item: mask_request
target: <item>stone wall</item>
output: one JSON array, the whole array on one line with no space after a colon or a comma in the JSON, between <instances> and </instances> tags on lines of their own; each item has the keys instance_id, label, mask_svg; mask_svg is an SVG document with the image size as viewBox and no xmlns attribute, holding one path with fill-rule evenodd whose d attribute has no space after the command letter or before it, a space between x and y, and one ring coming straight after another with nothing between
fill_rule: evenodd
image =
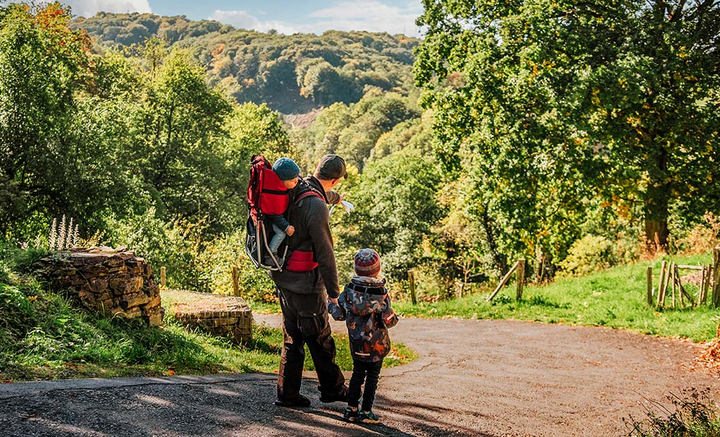
<instances>
[{"instance_id":1,"label":"stone wall","mask_svg":"<svg viewBox=\"0 0 720 437\"><path fill-rule=\"evenodd\" d=\"M108 316L124 317L128 319L142 318L150 327L162 325L163 311L160 305L161 301L159 287L152 276L150 267L146 261L125 248L114 249L106 247L87 249L73 249L68 252L59 252L38 261L39 273L55 288L67 292L71 298L86 308Z\"/></svg>"},{"instance_id":2,"label":"stone wall","mask_svg":"<svg viewBox=\"0 0 720 437\"><path fill-rule=\"evenodd\" d=\"M186 326L197 328L204 332L217 336L229 337L236 343L249 341L252 337L252 311L242 298L223 296L223 309L187 309L175 311L175 317L181 321Z\"/></svg>"}]
</instances>

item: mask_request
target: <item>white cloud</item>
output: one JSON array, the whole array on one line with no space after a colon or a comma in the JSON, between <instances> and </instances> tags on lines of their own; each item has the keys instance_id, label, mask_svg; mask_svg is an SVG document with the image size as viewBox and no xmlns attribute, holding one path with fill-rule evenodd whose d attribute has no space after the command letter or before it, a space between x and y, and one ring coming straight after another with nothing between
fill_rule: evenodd
<instances>
[{"instance_id":1,"label":"white cloud","mask_svg":"<svg viewBox=\"0 0 720 437\"><path fill-rule=\"evenodd\" d=\"M151 9L148 0L64 0L62 3L70 6L73 14L88 17L92 16L101 11L107 12L124 13L131 12L150 13Z\"/></svg>"},{"instance_id":2,"label":"white cloud","mask_svg":"<svg viewBox=\"0 0 720 437\"><path fill-rule=\"evenodd\" d=\"M312 25L321 32L328 29L385 32L392 34L402 33L413 36L418 36L418 28L415 24L415 20L422 12L422 8L419 2L410 2L404 8L391 6L376 0L345 0L331 7L311 12L309 16L320 20Z\"/></svg>"},{"instance_id":3,"label":"white cloud","mask_svg":"<svg viewBox=\"0 0 720 437\"><path fill-rule=\"evenodd\" d=\"M277 21L261 21L255 16L241 10L231 11L217 10L208 18L240 28L249 29L266 32L272 28L283 34L291 34L296 32L321 34L328 30L387 32L391 34L403 33L410 36L419 36L419 30L414 21L422 12L422 7L419 0L409 1L405 7L397 7L388 5L376 0L344 0L328 8L313 11L301 18L303 23L292 23Z\"/></svg>"},{"instance_id":4,"label":"white cloud","mask_svg":"<svg viewBox=\"0 0 720 437\"><path fill-rule=\"evenodd\" d=\"M276 29L279 33L288 34L299 32L292 24L277 21L261 21L256 17L244 11L240 10L231 11L215 10L209 19L233 26L237 28L257 30L257 31L266 32L271 29Z\"/></svg>"}]
</instances>

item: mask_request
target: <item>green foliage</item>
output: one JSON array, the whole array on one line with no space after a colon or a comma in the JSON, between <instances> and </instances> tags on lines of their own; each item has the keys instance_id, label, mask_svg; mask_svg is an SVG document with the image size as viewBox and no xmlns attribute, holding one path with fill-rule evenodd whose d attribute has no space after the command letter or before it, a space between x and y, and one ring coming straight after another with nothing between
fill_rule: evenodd
<instances>
[{"instance_id":1,"label":"green foliage","mask_svg":"<svg viewBox=\"0 0 720 437\"><path fill-rule=\"evenodd\" d=\"M195 223L179 219L172 222L167 222L151 207L144 214L120 219L110 215L106 219L108 243L116 247L125 246L147 259L153 268L157 272L161 266L166 266L168 273L168 286L179 288L202 288L204 283L201 279L201 274L196 262L201 250L201 243L200 236L207 225L203 222Z\"/></svg>"},{"instance_id":2,"label":"green foliage","mask_svg":"<svg viewBox=\"0 0 720 437\"><path fill-rule=\"evenodd\" d=\"M304 162L313 167L319 157L327 153L335 153L343 156L347 164L353 166L362 172L366 163L371 157L380 137L391 131L397 126L406 126L403 122L411 123L419 118L419 113L414 107L410 99L394 93L382 93L375 91L366 94L359 102L348 105L337 103L322 111L308 129L293 132L297 148L305 151ZM387 138L383 148L403 149L407 144L391 144L392 138ZM426 150L418 139L418 150ZM417 130L409 135L411 139ZM385 156L387 152L380 155Z\"/></svg>"},{"instance_id":3,"label":"green foliage","mask_svg":"<svg viewBox=\"0 0 720 437\"><path fill-rule=\"evenodd\" d=\"M720 30L720 9L716 3L640 2L583 4L575 2L515 3L490 2L481 5L467 0L427 1L420 23L427 26L427 36L419 48L415 70L416 84L427 88L423 104L435 110L436 147L448 170L456 176L469 178L474 198L500 233L498 243L502 254L543 252L560 259L579 232L578 227L591 200L601 199L620 216L640 204L646 239L653 240L657 233L661 247L666 247L668 215L672 204L683 204L687 214L701 215L717 205L718 143L718 58L706 50Z\"/></svg>"},{"instance_id":4,"label":"green foliage","mask_svg":"<svg viewBox=\"0 0 720 437\"><path fill-rule=\"evenodd\" d=\"M43 289L30 277L20 278L14 267L16 259L29 257L0 244L0 347L0 380L21 380L129 376L258 372L271 372L278 368L282 343L282 330L259 326L254 327L253 338L248 344L232 345L229 340L187 330L171 316L166 316L163 327L151 328L136 320L130 321L120 318L104 318L72 307L62 295ZM347 336L336 335L335 340L339 347L337 361L344 371L352 368ZM404 364L414 359L415 354L400 343L385 366Z\"/></svg>"},{"instance_id":5,"label":"green foliage","mask_svg":"<svg viewBox=\"0 0 720 437\"><path fill-rule=\"evenodd\" d=\"M512 283L490 302L486 301L488 293L475 293L459 299L424 302L414 305L407 301L394 300L393 306L398 313L407 317L430 317L434 318L455 317L473 319L508 319L590 326L604 326L617 329L626 329L649 335L688 338L698 343L715 338L718 324L718 310L706 305L695 308L657 310L646 304L646 268L652 265L657 285L662 259L650 262L616 267L601 272L578 278L563 278L544 286L525 286L522 301L515 301L515 287ZM711 254L680 257L673 257L673 261L679 264L707 264L712 258ZM687 284L688 293L696 293L697 289Z\"/></svg>"},{"instance_id":6,"label":"green foliage","mask_svg":"<svg viewBox=\"0 0 720 437\"><path fill-rule=\"evenodd\" d=\"M348 196L354 203L357 209L351 214L343 216L343 229L339 230L345 242L354 248L371 247L380 253L385 274L394 279L405 278L408 270L419 265L427 258L423 246L426 235L430 233L431 227L440 217L441 212L435 196L440 180L439 170L434 160L413 149L405 149L370 163L355 185L350 188Z\"/></svg>"},{"instance_id":7,"label":"green foliage","mask_svg":"<svg viewBox=\"0 0 720 437\"><path fill-rule=\"evenodd\" d=\"M44 7L32 8L25 5L11 4L0 11L0 145L0 227L5 235L28 239L35 236L24 233L27 228L34 230L35 224L26 222L26 218L47 216L48 210L57 205L67 206L69 196L66 190L72 186L67 179L73 176L67 171L69 166L76 167L78 155L85 152L84 146L73 141L71 126L75 117L76 93L84 89L89 71L90 60L86 51L89 41L83 31L69 32L66 26L71 16L55 2Z\"/></svg>"},{"instance_id":8,"label":"green foliage","mask_svg":"<svg viewBox=\"0 0 720 437\"><path fill-rule=\"evenodd\" d=\"M569 250L568 256L558 264L562 270L559 276L582 276L614 266L617 261L612 242L601 236L588 235L573 243Z\"/></svg>"},{"instance_id":9,"label":"green foliage","mask_svg":"<svg viewBox=\"0 0 720 437\"><path fill-rule=\"evenodd\" d=\"M629 436L648 437L676 436L681 437L711 437L720 434L720 412L710 396L709 389L700 390L694 388L682 390L681 395L669 394L666 399L672 404L672 411L659 402L653 402L655 409L648 409L646 419L637 420L632 417L622 419L630 431Z\"/></svg>"},{"instance_id":10,"label":"green foliage","mask_svg":"<svg viewBox=\"0 0 720 437\"><path fill-rule=\"evenodd\" d=\"M222 236L204 244L203 249L197 258L196 264L201 278L201 283L205 285L199 289L210 291L216 294L230 295L234 293L231 274L233 267L238 267L239 277L239 286L242 297L252 303L275 302L276 288L266 271L255 268L245 253L245 230L238 230L229 235Z\"/></svg>"},{"instance_id":11,"label":"green foliage","mask_svg":"<svg viewBox=\"0 0 720 437\"><path fill-rule=\"evenodd\" d=\"M223 212L223 201L227 191L237 192L237 187L232 183L234 175L230 173L219 145L227 134L224 128L225 117L230 114L231 106L217 90L209 88L205 82L203 70L194 64L184 52L173 51L158 70L150 86L140 114L142 126L139 139L134 148L144 158L141 167L144 179L152 185L153 193L161 208L160 212L171 216L177 214L186 218L207 216L211 218L210 226L215 227L214 219ZM190 192L186 187L198 187Z\"/></svg>"}]
</instances>

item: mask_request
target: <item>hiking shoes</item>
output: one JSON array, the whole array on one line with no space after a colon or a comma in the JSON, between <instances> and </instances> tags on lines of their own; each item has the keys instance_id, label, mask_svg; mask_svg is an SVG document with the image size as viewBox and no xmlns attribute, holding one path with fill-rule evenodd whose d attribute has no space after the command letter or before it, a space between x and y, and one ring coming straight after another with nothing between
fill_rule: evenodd
<instances>
[{"instance_id":1,"label":"hiking shoes","mask_svg":"<svg viewBox=\"0 0 720 437\"><path fill-rule=\"evenodd\" d=\"M377 416L374 412L370 411L360 411L358 415L358 417L357 421L362 423L375 424L379 423L380 421L379 416Z\"/></svg>"},{"instance_id":2,"label":"hiking shoes","mask_svg":"<svg viewBox=\"0 0 720 437\"><path fill-rule=\"evenodd\" d=\"M275 406L288 407L308 407L311 405L311 401L306 397L302 395L298 395L300 396L296 399L288 400L281 400L279 399L275 401Z\"/></svg>"},{"instance_id":3,"label":"hiking shoes","mask_svg":"<svg viewBox=\"0 0 720 437\"><path fill-rule=\"evenodd\" d=\"M350 407L346 407L344 411L343 419L346 421L351 422L356 422L358 419L359 414L357 409L354 410Z\"/></svg>"},{"instance_id":4,"label":"hiking shoes","mask_svg":"<svg viewBox=\"0 0 720 437\"><path fill-rule=\"evenodd\" d=\"M321 393L320 397L320 401L324 403L341 402L347 402L347 387L343 386L340 392L336 393Z\"/></svg>"}]
</instances>

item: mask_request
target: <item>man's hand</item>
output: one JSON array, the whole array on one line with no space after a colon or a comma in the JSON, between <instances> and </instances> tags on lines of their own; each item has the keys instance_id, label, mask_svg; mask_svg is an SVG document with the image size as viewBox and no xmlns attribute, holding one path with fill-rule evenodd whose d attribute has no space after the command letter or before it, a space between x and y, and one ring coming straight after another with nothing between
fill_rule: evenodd
<instances>
[{"instance_id":1,"label":"man's hand","mask_svg":"<svg viewBox=\"0 0 720 437\"><path fill-rule=\"evenodd\" d=\"M338 305L338 298L330 298L329 296L328 301L337 305Z\"/></svg>"},{"instance_id":2,"label":"man's hand","mask_svg":"<svg viewBox=\"0 0 720 437\"><path fill-rule=\"evenodd\" d=\"M292 236L295 232L295 230L294 226L291 225L287 227L286 233L288 236Z\"/></svg>"}]
</instances>

